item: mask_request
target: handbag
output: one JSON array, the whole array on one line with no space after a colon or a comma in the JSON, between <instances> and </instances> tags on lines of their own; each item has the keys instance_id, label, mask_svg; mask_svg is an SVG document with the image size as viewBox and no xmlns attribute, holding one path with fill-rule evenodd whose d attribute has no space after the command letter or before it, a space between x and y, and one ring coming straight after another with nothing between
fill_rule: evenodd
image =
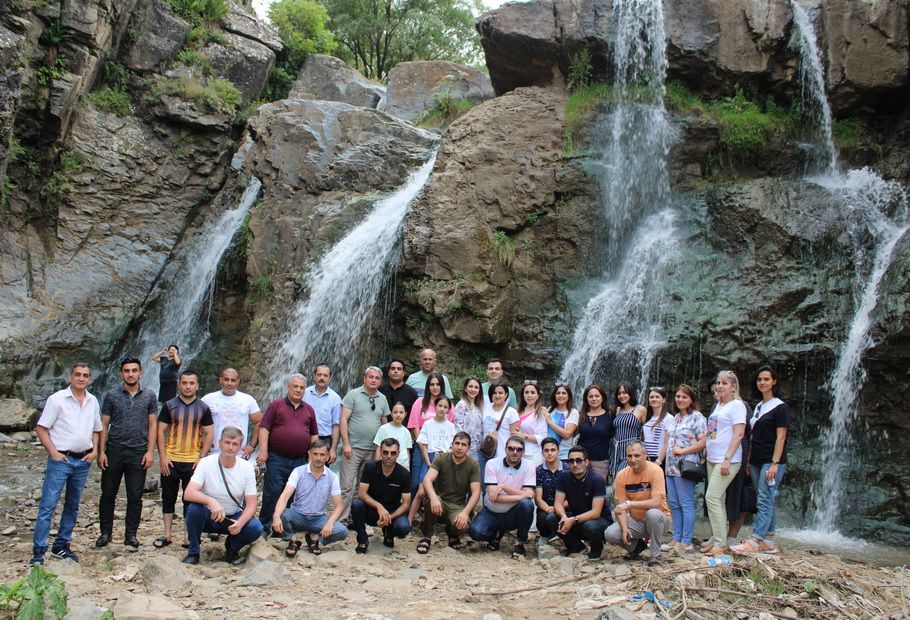
<instances>
[{"instance_id":1,"label":"handbag","mask_svg":"<svg viewBox=\"0 0 910 620\"><path fill-rule=\"evenodd\" d=\"M505 415L509 408L507 404L503 409L502 414L493 432L484 437L479 447L479 453L488 459L494 457L496 453L498 436L498 432L502 424Z\"/></svg>"},{"instance_id":2,"label":"handbag","mask_svg":"<svg viewBox=\"0 0 910 620\"><path fill-rule=\"evenodd\" d=\"M680 474L682 478L695 482L703 481L707 476L707 468L705 463L701 462L697 463L687 460L682 460L680 463Z\"/></svg>"},{"instance_id":3,"label":"handbag","mask_svg":"<svg viewBox=\"0 0 910 620\"><path fill-rule=\"evenodd\" d=\"M747 476L743 482L742 501L741 507L742 511L754 514L757 513L757 492L755 487L751 478Z\"/></svg>"}]
</instances>

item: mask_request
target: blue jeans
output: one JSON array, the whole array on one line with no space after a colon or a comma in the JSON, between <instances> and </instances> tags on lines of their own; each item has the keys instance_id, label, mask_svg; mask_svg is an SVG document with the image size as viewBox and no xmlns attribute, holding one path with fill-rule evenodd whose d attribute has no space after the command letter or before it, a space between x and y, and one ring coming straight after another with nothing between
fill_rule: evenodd
<instances>
[{"instance_id":1,"label":"blue jeans","mask_svg":"<svg viewBox=\"0 0 910 620\"><path fill-rule=\"evenodd\" d=\"M416 496L417 491L425 476L429 468L426 462L423 458L422 451L417 447L413 452L411 470L411 490L412 496ZM435 452L428 452L431 464L434 459L436 454Z\"/></svg>"},{"instance_id":2,"label":"blue jeans","mask_svg":"<svg viewBox=\"0 0 910 620\"><path fill-rule=\"evenodd\" d=\"M269 451L263 483L262 503L259 515L259 521L266 527L270 528L273 520L275 506L280 495L284 489L291 473L294 469L307 463L307 456L288 458Z\"/></svg>"},{"instance_id":3,"label":"blue jeans","mask_svg":"<svg viewBox=\"0 0 910 620\"><path fill-rule=\"evenodd\" d=\"M72 541L72 534L77 518L79 505L90 467L90 463L68 456L64 461L56 461L48 457L33 539L34 548L46 549L52 521L57 504L65 488L66 492L58 530L54 544L54 548L66 547Z\"/></svg>"},{"instance_id":4,"label":"blue jeans","mask_svg":"<svg viewBox=\"0 0 910 620\"><path fill-rule=\"evenodd\" d=\"M673 476L667 475L665 479L668 493L668 502L672 517L673 541L690 545L692 541L695 519L695 488L697 483L679 476Z\"/></svg>"},{"instance_id":5,"label":"blue jeans","mask_svg":"<svg viewBox=\"0 0 910 620\"><path fill-rule=\"evenodd\" d=\"M290 540L293 533L300 532L304 532L318 534L326 524L328 520L328 515L324 513L320 515L304 515L291 508L286 508L281 516L281 521L284 529L283 540ZM344 540L348 534L348 530L341 522L334 522L331 535L327 538L321 538L321 544L327 544Z\"/></svg>"},{"instance_id":6,"label":"blue jeans","mask_svg":"<svg viewBox=\"0 0 910 620\"><path fill-rule=\"evenodd\" d=\"M230 535L227 522L216 522L211 519L211 512L207 506L195 503L188 503L185 515L185 526L187 531L189 544L188 555L199 555L201 536L202 532L228 535L225 545L227 552L235 552L252 543L262 535L263 527L259 520L253 518L248 521L237 535ZM239 519L241 512L231 515L225 515L235 520Z\"/></svg>"},{"instance_id":7,"label":"blue jeans","mask_svg":"<svg viewBox=\"0 0 910 620\"><path fill-rule=\"evenodd\" d=\"M516 529L517 533L516 538L519 543L526 543L534 515L534 501L526 498L521 500L504 513L496 513L484 508L470 524L469 535L473 540L486 542L498 540L507 532Z\"/></svg>"},{"instance_id":8,"label":"blue jeans","mask_svg":"<svg viewBox=\"0 0 910 620\"><path fill-rule=\"evenodd\" d=\"M368 542L368 537L366 531L366 525L377 525L378 518L378 514L377 510L367 505L359 498L355 498L352 502L350 514L353 524L353 528L357 535L357 539L358 543ZM401 515L392 521L390 525L383 528L384 534L388 527L388 534L400 539L404 538L410 533L411 528L406 515Z\"/></svg>"},{"instance_id":9,"label":"blue jeans","mask_svg":"<svg viewBox=\"0 0 910 620\"><path fill-rule=\"evenodd\" d=\"M756 487L757 497L757 511L753 524L752 536L759 540L763 539L768 536L773 536L775 532L776 520L776 508L775 503L786 468L786 464L779 464L774 485L770 487L766 480L766 475L771 465L770 463L761 465L751 465L751 475L753 483Z\"/></svg>"}]
</instances>

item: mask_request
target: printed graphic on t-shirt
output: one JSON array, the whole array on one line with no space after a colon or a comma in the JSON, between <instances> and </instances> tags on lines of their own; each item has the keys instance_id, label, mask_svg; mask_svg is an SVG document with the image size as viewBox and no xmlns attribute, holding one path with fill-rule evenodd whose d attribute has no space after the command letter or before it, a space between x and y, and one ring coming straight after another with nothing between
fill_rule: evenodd
<instances>
[{"instance_id":1,"label":"printed graphic on t-shirt","mask_svg":"<svg viewBox=\"0 0 910 620\"><path fill-rule=\"evenodd\" d=\"M708 420L707 425L708 434L711 440L716 439L717 435L718 419L716 415L712 415Z\"/></svg>"}]
</instances>

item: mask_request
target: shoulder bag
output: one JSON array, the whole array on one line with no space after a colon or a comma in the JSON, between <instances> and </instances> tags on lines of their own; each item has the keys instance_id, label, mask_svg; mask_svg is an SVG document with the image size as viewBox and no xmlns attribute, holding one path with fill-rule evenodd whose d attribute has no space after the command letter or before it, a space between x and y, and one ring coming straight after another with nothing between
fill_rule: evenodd
<instances>
[{"instance_id":1,"label":"shoulder bag","mask_svg":"<svg viewBox=\"0 0 910 620\"><path fill-rule=\"evenodd\" d=\"M225 473L219 457L218 462L219 469L226 492L233 502L239 506L241 511L245 509L245 502L237 500L232 494L226 479Z\"/></svg>"},{"instance_id":2,"label":"shoulder bag","mask_svg":"<svg viewBox=\"0 0 910 620\"><path fill-rule=\"evenodd\" d=\"M494 457L496 453L498 437L498 432L503 422L505 415L510 407L507 404L503 409L501 416L493 432L485 436L481 442L478 452L488 459Z\"/></svg>"}]
</instances>

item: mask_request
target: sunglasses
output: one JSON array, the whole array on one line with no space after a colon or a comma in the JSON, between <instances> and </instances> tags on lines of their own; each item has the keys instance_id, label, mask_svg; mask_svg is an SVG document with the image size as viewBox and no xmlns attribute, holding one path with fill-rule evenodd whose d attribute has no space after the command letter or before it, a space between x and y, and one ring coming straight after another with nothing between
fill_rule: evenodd
<instances>
[{"instance_id":1,"label":"sunglasses","mask_svg":"<svg viewBox=\"0 0 910 620\"><path fill-rule=\"evenodd\" d=\"M579 464L583 463L585 459L583 458L570 458L566 459L569 464Z\"/></svg>"},{"instance_id":2,"label":"sunglasses","mask_svg":"<svg viewBox=\"0 0 910 620\"><path fill-rule=\"evenodd\" d=\"M526 449L524 447L516 446L507 446L507 450L510 452L522 452Z\"/></svg>"},{"instance_id":3,"label":"sunglasses","mask_svg":"<svg viewBox=\"0 0 910 620\"><path fill-rule=\"evenodd\" d=\"M385 450L381 452L382 456L397 456L398 452L399 451L385 451Z\"/></svg>"},{"instance_id":4,"label":"sunglasses","mask_svg":"<svg viewBox=\"0 0 910 620\"><path fill-rule=\"evenodd\" d=\"M554 383L554 387L557 388L561 387L568 388L569 384L561 380Z\"/></svg>"},{"instance_id":5,"label":"sunglasses","mask_svg":"<svg viewBox=\"0 0 910 620\"><path fill-rule=\"evenodd\" d=\"M527 385L531 385L535 386L538 384L537 380L525 379L527 380L524 380L523 384L527 386Z\"/></svg>"},{"instance_id":6,"label":"sunglasses","mask_svg":"<svg viewBox=\"0 0 910 620\"><path fill-rule=\"evenodd\" d=\"M368 397L371 405L371 411L375 411L376 407L375 401L376 397L374 396L372 397Z\"/></svg>"}]
</instances>

